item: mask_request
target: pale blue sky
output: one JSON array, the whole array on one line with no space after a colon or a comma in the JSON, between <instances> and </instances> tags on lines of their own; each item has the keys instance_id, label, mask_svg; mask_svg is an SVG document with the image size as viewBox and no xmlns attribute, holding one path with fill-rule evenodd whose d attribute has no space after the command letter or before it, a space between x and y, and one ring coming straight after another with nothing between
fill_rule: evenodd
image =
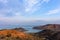
<instances>
[{"instance_id":1,"label":"pale blue sky","mask_svg":"<svg viewBox=\"0 0 60 40\"><path fill-rule=\"evenodd\" d=\"M25 22L29 22L27 21L31 22L29 21L40 20L49 21L56 20L54 21L60 20L60 0L0 0L0 20L1 22L12 23L12 22L14 23L18 23L21 22L19 23Z\"/></svg>"}]
</instances>

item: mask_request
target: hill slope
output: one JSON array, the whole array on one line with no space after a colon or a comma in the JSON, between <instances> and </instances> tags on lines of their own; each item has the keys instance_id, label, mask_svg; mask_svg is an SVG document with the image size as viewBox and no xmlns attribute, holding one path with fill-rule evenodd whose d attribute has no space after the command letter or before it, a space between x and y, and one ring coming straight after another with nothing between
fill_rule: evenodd
<instances>
[{"instance_id":1,"label":"hill slope","mask_svg":"<svg viewBox=\"0 0 60 40\"><path fill-rule=\"evenodd\" d=\"M41 29L39 30L49 29L55 31L60 31L60 24L46 24L48 25L38 26L32 28L35 29Z\"/></svg>"},{"instance_id":2,"label":"hill slope","mask_svg":"<svg viewBox=\"0 0 60 40\"><path fill-rule=\"evenodd\" d=\"M28 34L27 33L15 30L0 30L0 40L41 40L43 38L39 38L35 36Z\"/></svg>"}]
</instances>

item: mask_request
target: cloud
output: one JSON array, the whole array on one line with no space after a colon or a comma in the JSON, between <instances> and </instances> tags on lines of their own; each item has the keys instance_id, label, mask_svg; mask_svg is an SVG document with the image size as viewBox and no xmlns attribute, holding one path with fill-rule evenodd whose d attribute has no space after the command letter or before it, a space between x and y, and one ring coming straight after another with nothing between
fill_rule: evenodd
<instances>
[{"instance_id":1,"label":"cloud","mask_svg":"<svg viewBox=\"0 0 60 40\"><path fill-rule=\"evenodd\" d=\"M0 2L4 4L8 3L8 0L0 0Z\"/></svg>"},{"instance_id":2,"label":"cloud","mask_svg":"<svg viewBox=\"0 0 60 40\"><path fill-rule=\"evenodd\" d=\"M47 15L49 15L56 14L60 12L60 8L56 8L58 9L55 9L48 11Z\"/></svg>"},{"instance_id":3,"label":"cloud","mask_svg":"<svg viewBox=\"0 0 60 40\"><path fill-rule=\"evenodd\" d=\"M24 6L23 6L23 3L21 3L19 0L0 0L0 5L1 7L0 7L0 16L6 16L6 17L9 17L10 16L11 17L11 16L15 16L15 15L18 16L18 15L16 15L16 12L21 12L21 13L19 13L19 14L23 14L24 11ZM8 2L8 3L7 2ZM5 4L6 3L6 4ZM18 13L17 14L18 14Z\"/></svg>"},{"instance_id":4,"label":"cloud","mask_svg":"<svg viewBox=\"0 0 60 40\"><path fill-rule=\"evenodd\" d=\"M51 0L26 0L25 3L25 12L29 13L33 13L41 8L41 5L43 5L45 1L46 3L50 1Z\"/></svg>"},{"instance_id":5,"label":"cloud","mask_svg":"<svg viewBox=\"0 0 60 40\"><path fill-rule=\"evenodd\" d=\"M48 3L50 0L42 0Z\"/></svg>"},{"instance_id":6,"label":"cloud","mask_svg":"<svg viewBox=\"0 0 60 40\"><path fill-rule=\"evenodd\" d=\"M36 20L36 18L35 17L27 17L25 15L31 14L34 13L36 11L41 8L41 5L44 4L44 2L47 2L47 0L24 0L22 2L18 0L0 0L0 6L2 3L3 7L0 9L0 21L3 21L3 22L22 22L22 21L30 21L30 20ZM26 13L26 14L25 13ZM25 15L24 15L25 14Z\"/></svg>"},{"instance_id":7,"label":"cloud","mask_svg":"<svg viewBox=\"0 0 60 40\"><path fill-rule=\"evenodd\" d=\"M25 3L25 12L29 12L29 11L33 10L33 6L39 2L39 0L38 1L36 0L26 0Z\"/></svg>"},{"instance_id":8,"label":"cloud","mask_svg":"<svg viewBox=\"0 0 60 40\"><path fill-rule=\"evenodd\" d=\"M0 9L0 17L2 15L2 16L6 16L9 17L9 16L14 16L16 12L20 12L19 14L22 14L23 15L24 13L29 13L25 15L31 14L38 10L41 8L41 6L45 2L49 0L24 0L21 2L21 0L19 1L19 0L0 0L0 2L2 2L2 3L0 3L1 4L4 6ZM4 3L4 4L3 4ZM5 4L6 4L6 5ZM20 16L21 16L21 15Z\"/></svg>"}]
</instances>

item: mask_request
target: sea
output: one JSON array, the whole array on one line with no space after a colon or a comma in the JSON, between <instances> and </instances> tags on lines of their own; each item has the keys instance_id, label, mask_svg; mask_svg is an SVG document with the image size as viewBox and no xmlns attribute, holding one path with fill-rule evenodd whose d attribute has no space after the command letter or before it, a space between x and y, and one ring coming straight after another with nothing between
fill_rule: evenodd
<instances>
[{"instance_id":1,"label":"sea","mask_svg":"<svg viewBox=\"0 0 60 40\"><path fill-rule=\"evenodd\" d=\"M0 26L0 30L5 29L11 29L16 28L20 28L20 27L25 29L29 31L24 31L28 33L33 33L41 31L42 30L33 29L34 26L27 25L25 26L20 26L10 25L8 26Z\"/></svg>"}]
</instances>

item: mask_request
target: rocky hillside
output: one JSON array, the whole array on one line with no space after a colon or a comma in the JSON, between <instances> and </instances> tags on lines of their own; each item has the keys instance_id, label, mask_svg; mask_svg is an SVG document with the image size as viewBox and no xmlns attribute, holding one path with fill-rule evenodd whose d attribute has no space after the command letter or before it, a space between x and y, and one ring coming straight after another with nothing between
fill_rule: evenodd
<instances>
[{"instance_id":1,"label":"rocky hillside","mask_svg":"<svg viewBox=\"0 0 60 40\"><path fill-rule=\"evenodd\" d=\"M0 40L42 40L42 38L37 37L30 34L27 34L27 33L15 30L0 30Z\"/></svg>"},{"instance_id":2,"label":"rocky hillside","mask_svg":"<svg viewBox=\"0 0 60 40\"><path fill-rule=\"evenodd\" d=\"M32 28L35 29L41 29L39 30L49 29L55 31L60 31L60 24L46 24L48 25L38 26Z\"/></svg>"},{"instance_id":3,"label":"rocky hillside","mask_svg":"<svg viewBox=\"0 0 60 40\"><path fill-rule=\"evenodd\" d=\"M60 30L59 32L55 31L57 32L47 29L49 30L45 29L47 30L43 30L39 32L35 33L35 36L39 37L45 40L60 40Z\"/></svg>"},{"instance_id":4,"label":"rocky hillside","mask_svg":"<svg viewBox=\"0 0 60 40\"><path fill-rule=\"evenodd\" d=\"M0 40L60 40L60 25L58 24L49 24L45 25L36 27L33 28L37 29L35 28L40 29L41 29L43 30L36 33L27 33L24 31L22 32L21 30L25 30L23 28L19 28L9 29L0 30ZM32 31L33 31L33 30L32 29Z\"/></svg>"},{"instance_id":5,"label":"rocky hillside","mask_svg":"<svg viewBox=\"0 0 60 40\"><path fill-rule=\"evenodd\" d=\"M0 40L60 40L60 32L56 32L51 30L46 30L48 29L44 30L43 30L39 32L35 33L27 33L15 30L0 30Z\"/></svg>"},{"instance_id":6,"label":"rocky hillside","mask_svg":"<svg viewBox=\"0 0 60 40\"><path fill-rule=\"evenodd\" d=\"M14 37L26 38L28 36L23 32L22 32L14 30L1 30L0 33L0 37L1 35L11 37L9 36Z\"/></svg>"}]
</instances>

